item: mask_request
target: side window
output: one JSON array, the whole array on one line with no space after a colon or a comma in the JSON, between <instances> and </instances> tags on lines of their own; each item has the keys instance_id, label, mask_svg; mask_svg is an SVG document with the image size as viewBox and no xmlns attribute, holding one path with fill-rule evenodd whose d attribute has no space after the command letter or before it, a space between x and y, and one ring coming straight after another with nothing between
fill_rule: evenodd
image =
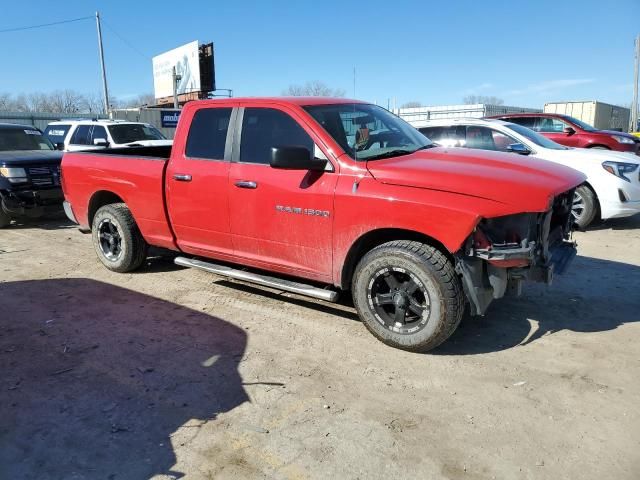
<instances>
[{"instance_id":1,"label":"side window","mask_svg":"<svg viewBox=\"0 0 640 480\"><path fill-rule=\"evenodd\" d=\"M240 148L240 162L270 164L271 148L278 146L302 146L308 148L310 152L314 152L314 142L306 132L295 120L285 113L279 110L268 108L246 108L244 112Z\"/></svg>"},{"instance_id":2,"label":"side window","mask_svg":"<svg viewBox=\"0 0 640 480\"><path fill-rule=\"evenodd\" d=\"M79 125L74 132L70 142L71 144L80 145L90 145L89 137L91 125Z\"/></svg>"},{"instance_id":3,"label":"side window","mask_svg":"<svg viewBox=\"0 0 640 480\"><path fill-rule=\"evenodd\" d=\"M541 132L548 133L562 133L564 129L567 125L562 121L556 118L548 117L544 117L539 119L539 123L534 130Z\"/></svg>"},{"instance_id":4,"label":"side window","mask_svg":"<svg viewBox=\"0 0 640 480\"><path fill-rule=\"evenodd\" d=\"M471 125L466 127L466 141L465 146L469 148L487 150L497 150L493 137L492 130L488 128L480 126Z\"/></svg>"},{"instance_id":5,"label":"side window","mask_svg":"<svg viewBox=\"0 0 640 480\"><path fill-rule=\"evenodd\" d=\"M44 135L55 145L59 143L64 143L65 138L70 128L70 125L60 124L55 125L49 125L45 130Z\"/></svg>"},{"instance_id":6,"label":"side window","mask_svg":"<svg viewBox=\"0 0 640 480\"><path fill-rule=\"evenodd\" d=\"M538 118L534 117L508 117L504 119L505 121L518 124L525 127L530 129L534 129L536 125Z\"/></svg>"},{"instance_id":7,"label":"side window","mask_svg":"<svg viewBox=\"0 0 640 480\"><path fill-rule=\"evenodd\" d=\"M434 142L446 147L458 147L463 145L457 133L457 126L447 126L443 127L429 127L418 129L422 133Z\"/></svg>"},{"instance_id":8,"label":"side window","mask_svg":"<svg viewBox=\"0 0 640 480\"><path fill-rule=\"evenodd\" d=\"M492 129L491 132L493 138L493 142L496 150L505 152L509 152L508 147L515 143L520 143L515 139L497 130Z\"/></svg>"},{"instance_id":9,"label":"side window","mask_svg":"<svg viewBox=\"0 0 640 480\"><path fill-rule=\"evenodd\" d=\"M99 139L109 140L108 139L105 127L99 126L94 126L93 129L91 139L91 144L94 144L94 140Z\"/></svg>"},{"instance_id":10,"label":"side window","mask_svg":"<svg viewBox=\"0 0 640 480\"><path fill-rule=\"evenodd\" d=\"M191 123L186 146L186 157L220 160L224 160L225 146L232 108L203 108L196 112Z\"/></svg>"}]
</instances>

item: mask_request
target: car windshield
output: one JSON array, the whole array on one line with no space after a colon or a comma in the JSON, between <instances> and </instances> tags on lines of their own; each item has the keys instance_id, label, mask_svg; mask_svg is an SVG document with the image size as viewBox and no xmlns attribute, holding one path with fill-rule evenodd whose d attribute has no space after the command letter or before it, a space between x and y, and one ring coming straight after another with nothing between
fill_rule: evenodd
<instances>
[{"instance_id":1,"label":"car windshield","mask_svg":"<svg viewBox=\"0 0 640 480\"><path fill-rule=\"evenodd\" d=\"M148 140L164 140L167 138L162 135L162 133L152 126L143 124L122 124L118 125L110 125L108 128L115 143L120 144L132 143L132 142Z\"/></svg>"},{"instance_id":2,"label":"car windshield","mask_svg":"<svg viewBox=\"0 0 640 480\"><path fill-rule=\"evenodd\" d=\"M596 129L590 125L582 121L570 116L565 115L561 117L565 119L567 119L566 120L575 124L585 131L591 131L593 132L598 130Z\"/></svg>"},{"instance_id":3,"label":"car windshield","mask_svg":"<svg viewBox=\"0 0 640 480\"><path fill-rule=\"evenodd\" d=\"M545 137L530 129L517 124L510 123L505 126L515 132L526 138L537 145L544 148L558 150L565 150L569 148L552 141L546 137Z\"/></svg>"},{"instance_id":4,"label":"car windshield","mask_svg":"<svg viewBox=\"0 0 640 480\"><path fill-rule=\"evenodd\" d=\"M17 151L40 150L53 150L55 149L49 140L37 129L28 127L22 128L4 128L0 127L0 151Z\"/></svg>"},{"instance_id":5,"label":"car windshield","mask_svg":"<svg viewBox=\"0 0 640 480\"><path fill-rule=\"evenodd\" d=\"M383 108L375 105L355 103L351 104L317 105L303 107L344 150L351 157L358 160L372 160L409 154L421 149L429 148L435 146L432 142L406 122Z\"/></svg>"}]
</instances>

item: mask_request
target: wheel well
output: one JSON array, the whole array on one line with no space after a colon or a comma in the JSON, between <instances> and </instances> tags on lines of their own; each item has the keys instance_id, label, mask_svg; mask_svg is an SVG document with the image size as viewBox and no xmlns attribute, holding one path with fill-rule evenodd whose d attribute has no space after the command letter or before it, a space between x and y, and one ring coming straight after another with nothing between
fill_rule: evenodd
<instances>
[{"instance_id":1,"label":"wheel well","mask_svg":"<svg viewBox=\"0 0 640 480\"><path fill-rule=\"evenodd\" d=\"M114 193L109 191L99 191L94 193L89 203L88 212L88 224L89 228L91 228L93 221L94 216L98 209L106 205L116 203L124 203L122 199Z\"/></svg>"},{"instance_id":2,"label":"wheel well","mask_svg":"<svg viewBox=\"0 0 640 480\"><path fill-rule=\"evenodd\" d=\"M354 270L362 257L369 251L378 246L391 241L402 240L418 241L422 243L430 245L442 252L447 258L453 262L453 255L446 249L442 243L435 239L424 234L410 230L389 228L390 229L379 229L368 232L356 240L349 250L346 257L342 271L340 287L344 289L348 289L350 285Z\"/></svg>"},{"instance_id":3,"label":"wheel well","mask_svg":"<svg viewBox=\"0 0 640 480\"><path fill-rule=\"evenodd\" d=\"M595 190L592 186L587 180L580 185L581 186L583 185L590 189L594 197L596 204L596 210L597 208L596 216L599 217L600 213L600 205L598 196Z\"/></svg>"}]
</instances>

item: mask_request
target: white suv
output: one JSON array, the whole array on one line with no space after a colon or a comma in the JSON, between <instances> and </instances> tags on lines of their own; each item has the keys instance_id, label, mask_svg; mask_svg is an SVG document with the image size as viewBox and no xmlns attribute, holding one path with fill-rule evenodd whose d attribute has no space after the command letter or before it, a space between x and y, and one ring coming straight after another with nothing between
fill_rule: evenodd
<instances>
[{"instance_id":1,"label":"white suv","mask_svg":"<svg viewBox=\"0 0 640 480\"><path fill-rule=\"evenodd\" d=\"M499 151L531 156L568 166L587 175L587 181L576 189L573 206L574 221L583 229L598 216L602 219L625 217L640 213L640 157L630 153L580 148L571 148L560 145L534 131L520 125L499 120L470 118L411 122L413 126L434 142L444 147L460 147ZM522 161L526 163L526 157L522 157Z\"/></svg>"},{"instance_id":2,"label":"white suv","mask_svg":"<svg viewBox=\"0 0 640 480\"><path fill-rule=\"evenodd\" d=\"M172 140L166 139L161 132L150 124L113 120L74 120L70 121L57 121L49 123L43 134L59 149L66 151L74 151L137 146L161 146L172 145Z\"/></svg>"}]
</instances>

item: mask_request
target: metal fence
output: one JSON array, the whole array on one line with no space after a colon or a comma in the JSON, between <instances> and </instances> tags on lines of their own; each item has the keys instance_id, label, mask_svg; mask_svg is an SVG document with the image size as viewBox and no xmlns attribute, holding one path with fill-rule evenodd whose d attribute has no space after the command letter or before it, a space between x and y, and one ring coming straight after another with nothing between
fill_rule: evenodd
<instances>
[{"instance_id":1,"label":"metal fence","mask_svg":"<svg viewBox=\"0 0 640 480\"><path fill-rule=\"evenodd\" d=\"M101 114L70 114L58 113L36 112L16 112L0 111L0 123L10 123L35 126L43 131L50 122L59 120L80 119L102 119L109 118L105 115Z\"/></svg>"},{"instance_id":2,"label":"metal fence","mask_svg":"<svg viewBox=\"0 0 640 480\"><path fill-rule=\"evenodd\" d=\"M464 118L482 118L488 116L512 113L541 113L540 109L488 104L471 104L469 105L455 105L429 106L410 108L404 108L396 109L394 113L410 123L421 121L441 119Z\"/></svg>"}]
</instances>

